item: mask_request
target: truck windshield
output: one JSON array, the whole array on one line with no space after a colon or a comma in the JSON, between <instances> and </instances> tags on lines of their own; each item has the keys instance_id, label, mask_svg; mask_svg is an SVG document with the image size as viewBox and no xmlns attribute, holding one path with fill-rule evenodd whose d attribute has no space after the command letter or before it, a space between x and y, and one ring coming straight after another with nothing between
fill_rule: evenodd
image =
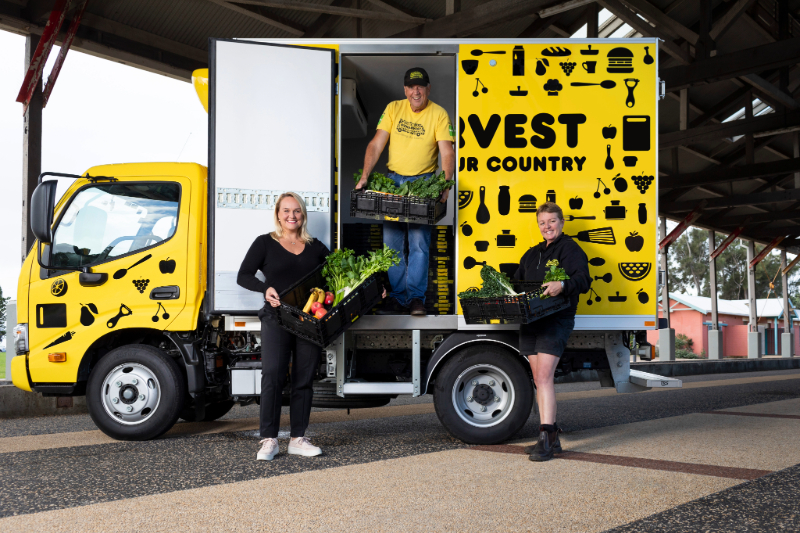
<instances>
[{"instance_id":1,"label":"truck windshield","mask_svg":"<svg viewBox=\"0 0 800 533\"><path fill-rule=\"evenodd\" d=\"M177 224L180 194L180 186L175 183L115 183L94 185L81 190L72 200L60 221L55 232L50 265L54 267L81 267L100 263L160 243L173 235Z\"/></svg>"}]
</instances>

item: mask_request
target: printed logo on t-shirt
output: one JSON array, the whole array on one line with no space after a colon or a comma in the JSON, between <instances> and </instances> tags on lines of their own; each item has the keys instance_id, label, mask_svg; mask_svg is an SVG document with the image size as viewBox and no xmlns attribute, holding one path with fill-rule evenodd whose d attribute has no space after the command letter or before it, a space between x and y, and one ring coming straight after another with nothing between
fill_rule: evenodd
<instances>
[{"instance_id":1,"label":"printed logo on t-shirt","mask_svg":"<svg viewBox=\"0 0 800 533\"><path fill-rule=\"evenodd\" d=\"M384 119L385 113L383 113L380 117L378 122L377 125L379 126L382 121L383 117Z\"/></svg>"},{"instance_id":2,"label":"printed logo on t-shirt","mask_svg":"<svg viewBox=\"0 0 800 533\"><path fill-rule=\"evenodd\" d=\"M448 128L449 136L454 137L454 130L452 124L448 124Z\"/></svg>"},{"instance_id":3,"label":"printed logo on t-shirt","mask_svg":"<svg viewBox=\"0 0 800 533\"><path fill-rule=\"evenodd\" d=\"M411 122L400 119L397 126L397 131L400 133L406 133L417 136L417 137L425 135L425 131L422 124L416 123Z\"/></svg>"}]
</instances>

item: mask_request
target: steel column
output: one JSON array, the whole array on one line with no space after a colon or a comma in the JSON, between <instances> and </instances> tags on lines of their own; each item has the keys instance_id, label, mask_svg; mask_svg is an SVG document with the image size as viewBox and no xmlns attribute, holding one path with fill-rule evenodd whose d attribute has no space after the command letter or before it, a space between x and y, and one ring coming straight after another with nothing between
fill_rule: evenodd
<instances>
[{"instance_id":1,"label":"steel column","mask_svg":"<svg viewBox=\"0 0 800 533\"><path fill-rule=\"evenodd\" d=\"M709 281L711 305L711 328L708 332L708 353L707 355L709 359L723 359L723 342L722 333L719 327L717 286L716 265L716 257L709 257ZM710 251L716 250L714 230L708 230L708 246Z\"/></svg>"},{"instance_id":2,"label":"steel column","mask_svg":"<svg viewBox=\"0 0 800 533\"><path fill-rule=\"evenodd\" d=\"M757 309L755 279L755 266L751 266L755 255L755 246L753 240L747 240L748 286L749 314L748 349L748 358L760 358L761 352L761 348L758 337Z\"/></svg>"},{"instance_id":3,"label":"steel column","mask_svg":"<svg viewBox=\"0 0 800 533\"><path fill-rule=\"evenodd\" d=\"M789 303L788 288L788 275L786 270L787 260L786 250L781 250L781 278L783 305L783 312L784 332L781 336L780 354L784 357L791 357L793 350L793 337L792 324L790 319L792 310Z\"/></svg>"},{"instance_id":4,"label":"steel column","mask_svg":"<svg viewBox=\"0 0 800 533\"><path fill-rule=\"evenodd\" d=\"M25 260L34 240L33 234L30 228L30 200L38 182L38 177L41 173L42 135L42 87L41 78L39 79L24 114L23 149L22 201L21 256L21 264ZM40 36L30 33L26 38L24 62L26 66L30 65L40 40Z\"/></svg>"},{"instance_id":5,"label":"steel column","mask_svg":"<svg viewBox=\"0 0 800 533\"><path fill-rule=\"evenodd\" d=\"M668 254L669 246L665 246L660 252L660 266L662 271L664 271L664 277L665 281L662 289L661 300L662 298L663 315L667 322L666 327L670 327L669 295ZM662 242L666 235L666 217L660 217L660 235Z\"/></svg>"}]
</instances>

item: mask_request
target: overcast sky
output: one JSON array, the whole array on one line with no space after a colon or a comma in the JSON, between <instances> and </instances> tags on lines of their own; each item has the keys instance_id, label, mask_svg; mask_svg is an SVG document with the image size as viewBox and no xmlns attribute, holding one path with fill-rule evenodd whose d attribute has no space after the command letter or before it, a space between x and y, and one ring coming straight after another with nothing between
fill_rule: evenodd
<instances>
[{"instance_id":1,"label":"overcast sky","mask_svg":"<svg viewBox=\"0 0 800 533\"><path fill-rule=\"evenodd\" d=\"M82 174L92 166L111 163L169 161L207 163L207 116L190 84L70 50L43 115L42 171ZM15 299L20 268L22 195L22 147L23 129L22 104L15 101L24 77L24 37L0 30L0 203L0 285L4 295ZM59 49L54 46L44 71L44 79L49 74Z\"/></svg>"}]
</instances>

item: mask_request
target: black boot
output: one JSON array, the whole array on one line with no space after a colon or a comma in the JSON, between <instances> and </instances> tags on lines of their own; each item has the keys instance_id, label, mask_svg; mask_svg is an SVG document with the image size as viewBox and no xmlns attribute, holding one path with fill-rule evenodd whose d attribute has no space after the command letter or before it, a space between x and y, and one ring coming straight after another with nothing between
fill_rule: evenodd
<instances>
[{"instance_id":1,"label":"black boot","mask_svg":"<svg viewBox=\"0 0 800 533\"><path fill-rule=\"evenodd\" d=\"M380 315L408 315L409 311L408 307L401 305L398 300L392 297L388 297L384 302L382 306L378 308L375 314Z\"/></svg>"},{"instance_id":2,"label":"black boot","mask_svg":"<svg viewBox=\"0 0 800 533\"><path fill-rule=\"evenodd\" d=\"M562 453L562 449L560 441L559 434L563 431L557 424L553 424L555 436L555 439L552 443L553 453L558 454ZM524 449L525 453L530 455L534 450L537 444L528 446Z\"/></svg>"},{"instance_id":3,"label":"black boot","mask_svg":"<svg viewBox=\"0 0 800 533\"><path fill-rule=\"evenodd\" d=\"M555 452L555 443L558 437L558 431L554 429L551 430L552 426L545 428L545 426L540 426L540 434L539 439L533 448L529 456L529 460L539 462L550 460Z\"/></svg>"}]
</instances>

